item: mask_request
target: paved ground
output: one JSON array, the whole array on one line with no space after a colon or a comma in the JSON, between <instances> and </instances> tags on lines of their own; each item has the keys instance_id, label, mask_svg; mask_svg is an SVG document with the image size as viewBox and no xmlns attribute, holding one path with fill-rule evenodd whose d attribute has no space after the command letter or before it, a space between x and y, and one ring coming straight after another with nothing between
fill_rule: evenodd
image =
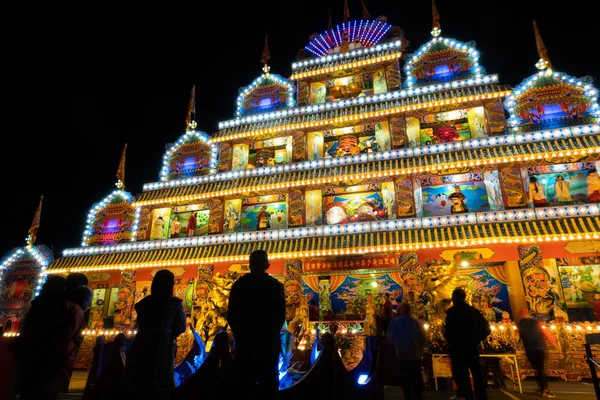
<instances>
[{"instance_id":1,"label":"paved ground","mask_svg":"<svg viewBox=\"0 0 600 400\"><path fill-rule=\"evenodd\" d=\"M550 390L555 394L557 399L582 400L591 400L595 399L594 389L591 381L576 382L550 381ZM489 400L517 400L521 399L526 400L540 399L536 384L532 379L528 379L522 382L523 390L523 394L518 393L518 391L512 390L512 384L507 380L508 389L503 391L492 389L488 390L488 396ZM60 399L65 400L77 400L81 398L87 377L87 371L75 371L72 378L70 386L69 393L61 395ZM389 386L385 388L385 400L399 400L403 399L401 387L396 387ZM453 393L448 391L426 391L424 398L432 400L448 400Z\"/></svg>"}]
</instances>

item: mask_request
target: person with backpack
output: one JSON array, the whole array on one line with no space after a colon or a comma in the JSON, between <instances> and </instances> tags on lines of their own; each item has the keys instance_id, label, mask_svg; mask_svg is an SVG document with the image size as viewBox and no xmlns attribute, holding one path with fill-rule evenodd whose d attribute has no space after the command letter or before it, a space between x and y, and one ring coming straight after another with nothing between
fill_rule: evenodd
<instances>
[{"instance_id":1,"label":"person with backpack","mask_svg":"<svg viewBox=\"0 0 600 400\"><path fill-rule=\"evenodd\" d=\"M477 309L466 302L466 292L461 288L455 288L452 294L453 306L448 309L445 324L445 336L448 343L451 361L452 373L458 387L457 392L464 396L466 400L487 400L486 381L483 376L480 360L479 351L480 342L487 338L491 332L489 323ZM474 396L469 377L469 371L472 373L475 396Z\"/></svg>"}]
</instances>

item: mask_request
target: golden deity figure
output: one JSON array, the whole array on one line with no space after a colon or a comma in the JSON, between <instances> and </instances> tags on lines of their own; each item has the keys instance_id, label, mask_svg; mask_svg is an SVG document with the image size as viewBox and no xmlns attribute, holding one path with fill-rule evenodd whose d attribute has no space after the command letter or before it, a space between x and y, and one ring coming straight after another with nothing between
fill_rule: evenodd
<instances>
[{"instance_id":1,"label":"golden deity figure","mask_svg":"<svg viewBox=\"0 0 600 400\"><path fill-rule=\"evenodd\" d=\"M374 300L374 294L370 292L367 296L366 311L366 315L364 323L363 328L365 335L370 336L377 334L377 328L375 315L376 313L376 308Z\"/></svg>"}]
</instances>

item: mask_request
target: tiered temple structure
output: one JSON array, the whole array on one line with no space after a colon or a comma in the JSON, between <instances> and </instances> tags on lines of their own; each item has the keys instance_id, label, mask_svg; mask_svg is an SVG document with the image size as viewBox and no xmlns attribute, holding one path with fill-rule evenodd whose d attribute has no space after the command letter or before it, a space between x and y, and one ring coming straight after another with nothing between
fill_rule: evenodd
<instances>
[{"instance_id":1,"label":"tiered temple structure","mask_svg":"<svg viewBox=\"0 0 600 400\"><path fill-rule=\"evenodd\" d=\"M595 321L600 294L600 222L599 218L600 180L596 171L600 152L598 92L587 78L578 79L553 69L536 27L540 71L514 88L500 82L499 76L485 71L474 42L463 43L442 35L436 9L431 39L411 54L403 54L408 43L401 29L382 18L344 19L343 23L313 35L292 66L289 79L270 72L268 47L263 54L263 73L239 92L235 114L210 134L195 130L193 95L186 132L164 154L160 176L135 197L119 188L91 209L81 247L68 249L47 268L49 273L85 272L95 293L89 331L136 329L133 304L149 293L151 279L159 269L168 268L176 274L176 295L182 298L195 327L211 338L225 323L228 290L238 276L248 271L248 255L255 249L265 249L271 257L270 273L284 281L288 306L288 328L296 332L306 324L304 312L307 298L317 302L322 320L333 315L347 333L362 333L369 293L377 305L386 291L395 299L408 301L422 320L441 318L438 303L459 285L468 289L472 303L499 326L524 308L566 335L579 332L569 321ZM585 376L586 365L566 367L564 353L575 360L581 349L575 347L556 355L552 369L560 377L570 368ZM597 325L587 323L579 330L596 329Z\"/></svg>"}]
</instances>

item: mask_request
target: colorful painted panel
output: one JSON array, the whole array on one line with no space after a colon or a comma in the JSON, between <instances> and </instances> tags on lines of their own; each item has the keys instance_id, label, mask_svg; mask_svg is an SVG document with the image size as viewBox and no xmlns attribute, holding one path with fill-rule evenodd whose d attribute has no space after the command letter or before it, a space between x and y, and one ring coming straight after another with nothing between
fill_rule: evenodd
<instances>
[{"instance_id":1,"label":"colorful painted panel","mask_svg":"<svg viewBox=\"0 0 600 400\"><path fill-rule=\"evenodd\" d=\"M234 171L247 169L246 168L248 164L249 150L249 146L245 144L238 144L233 147L232 156L232 165L231 170Z\"/></svg>"},{"instance_id":2,"label":"colorful painted panel","mask_svg":"<svg viewBox=\"0 0 600 400\"><path fill-rule=\"evenodd\" d=\"M501 320L501 316L504 311L511 313L508 290L501 266L499 270L494 268L478 270L460 271L459 277L467 281L467 287L471 293L472 305L480 311L490 321L497 321Z\"/></svg>"},{"instance_id":3,"label":"colorful painted panel","mask_svg":"<svg viewBox=\"0 0 600 400\"><path fill-rule=\"evenodd\" d=\"M170 208L163 208L154 210L152 220L150 237L154 240L159 240L169 238L190 237L204 235L208 234L208 227L210 212L205 205L188 205Z\"/></svg>"},{"instance_id":4,"label":"colorful painted panel","mask_svg":"<svg viewBox=\"0 0 600 400\"><path fill-rule=\"evenodd\" d=\"M131 231L133 224L135 209L131 204L131 198L124 195L117 194L111 196L110 200L100 209L96 211L92 211L88 217L88 223L92 227L87 229L84 235L84 240L85 244L90 246L99 245L107 245L114 244L131 239L134 235Z\"/></svg>"},{"instance_id":5,"label":"colorful painted panel","mask_svg":"<svg viewBox=\"0 0 600 400\"><path fill-rule=\"evenodd\" d=\"M520 271L525 293L525 297L530 313L535 317L543 321L551 320L557 317L557 314L565 314L566 307L559 283L558 269L555 265L549 268L544 265L540 249L538 245L532 245L528 246L518 246Z\"/></svg>"},{"instance_id":6,"label":"colorful painted panel","mask_svg":"<svg viewBox=\"0 0 600 400\"><path fill-rule=\"evenodd\" d=\"M310 132L307 134L308 140L308 160L317 160L323 158L324 140L324 133L319 131L320 132Z\"/></svg>"},{"instance_id":7,"label":"colorful painted panel","mask_svg":"<svg viewBox=\"0 0 600 400\"><path fill-rule=\"evenodd\" d=\"M396 202L394 182L382 182L381 187L382 187L381 194L383 201L383 208L385 212L387 219L396 219Z\"/></svg>"},{"instance_id":8,"label":"colorful painted panel","mask_svg":"<svg viewBox=\"0 0 600 400\"><path fill-rule=\"evenodd\" d=\"M546 200L548 204L555 205L564 205L588 201L588 179L595 179L589 176L589 170L580 170L578 171L569 171L554 173L550 173L535 175L538 184L539 182L538 191L541 187L541 194ZM529 186L530 198L534 188L530 180Z\"/></svg>"},{"instance_id":9,"label":"colorful painted panel","mask_svg":"<svg viewBox=\"0 0 600 400\"><path fill-rule=\"evenodd\" d=\"M484 184L486 189L487 197L490 209L494 211L504 209L504 203L502 194L502 190L500 184L498 171L494 170L495 171L484 171Z\"/></svg>"},{"instance_id":10,"label":"colorful painted panel","mask_svg":"<svg viewBox=\"0 0 600 400\"><path fill-rule=\"evenodd\" d=\"M387 150L391 149L391 144L389 124L386 120L374 123L347 127L328 130L324 132L324 157L337 157L368 152L370 150L374 151Z\"/></svg>"},{"instance_id":11,"label":"colorful painted panel","mask_svg":"<svg viewBox=\"0 0 600 400\"><path fill-rule=\"evenodd\" d=\"M373 81L373 94L377 94L386 93L388 90L386 81L385 70L381 69L375 72L372 77Z\"/></svg>"},{"instance_id":12,"label":"colorful painted panel","mask_svg":"<svg viewBox=\"0 0 600 400\"><path fill-rule=\"evenodd\" d=\"M423 216L436 216L490 210L486 189L484 182L478 181L449 185L422 187L423 208Z\"/></svg>"},{"instance_id":13,"label":"colorful painted panel","mask_svg":"<svg viewBox=\"0 0 600 400\"><path fill-rule=\"evenodd\" d=\"M365 314L366 301L368 293L373 293L375 297L375 304L383 304L384 293L390 293L392 301L401 301L403 294L403 288L387 274L372 274L370 275L361 275L331 276L331 298L332 310L337 314L348 314L360 316Z\"/></svg>"},{"instance_id":14,"label":"colorful painted panel","mask_svg":"<svg viewBox=\"0 0 600 400\"><path fill-rule=\"evenodd\" d=\"M209 216L208 229L209 233L218 233L222 232L223 224L223 202L221 199L215 198L210 200L209 204L210 212Z\"/></svg>"},{"instance_id":15,"label":"colorful painted panel","mask_svg":"<svg viewBox=\"0 0 600 400\"><path fill-rule=\"evenodd\" d=\"M272 229L286 229L288 226L288 209L287 202L279 202L275 203L246 205L242 207L241 231L250 231Z\"/></svg>"},{"instance_id":16,"label":"colorful painted panel","mask_svg":"<svg viewBox=\"0 0 600 400\"><path fill-rule=\"evenodd\" d=\"M362 192L364 193L346 194L340 194L332 196L324 196L323 203L324 217L326 224L332 225L363 221L375 221L387 218L382 195L378 192Z\"/></svg>"},{"instance_id":17,"label":"colorful painted panel","mask_svg":"<svg viewBox=\"0 0 600 400\"><path fill-rule=\"evenodd\" d=\"M242 199L234 199L232 200L226 200L224 208L223 229L223 233L229 233L238 232L241 227L241 222L242 220L241 215Z\"/></svg>"},{"instance_id":18,"label":"colorful painted panel","mask_svg":"<svg viewBox=\"0 0 600 400\"><path fill-rule=\"evenodd\" d=\"M415 196L421 196L420 187L418 189L418 194L416 186L413 193L413 185L411 177L401 176L396 178L395 182L396 210L396 217L403 217L415 215ZM393 218L393 216L388 216L388 218Z\"/></svg>"},{"instance_id":19,"label":"colorful painted panel","mask_svg":"<svg viewBox=\"0 0 600 400\"><path fill-rule=\"evenodd\" d=\"M600 265L583 265L581 266L559 266L558 268L562 286L568 308L580 308L591 307L600 301Z\"/></svg>"},{"instance_id":20,"label":"colorful painted panel","mask_svg":"<svg viewBox=\"0 0 600 400\"><path fill-rule=\"evenodd\" d=\"M291 227L300 226L304 225L304 191L297 189L289 191L289 226ZM279 226L279 221L276 221L278 226Z\"/></svg>"},{"instance_id":21,"label":"colorful painted panel","mask_svg":"<svg viewBox=\"0 0 600 400\"><path fill-rule=\"evenodd\" d=\"M306 216L306 226L315 226L322 225L322 190L310 190L305 192Z\"/></svg>"}]
</instances>

